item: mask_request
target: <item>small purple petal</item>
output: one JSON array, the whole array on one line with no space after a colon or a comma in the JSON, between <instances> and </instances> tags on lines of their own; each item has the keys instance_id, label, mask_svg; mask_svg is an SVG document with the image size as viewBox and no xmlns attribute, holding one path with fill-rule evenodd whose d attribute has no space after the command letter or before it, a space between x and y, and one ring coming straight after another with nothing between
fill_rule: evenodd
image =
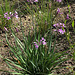
<instances>
[{"instance_id":1,"label":"small purple petal","mask_svg":"<svg viewBox=\"0 0 75 75\"><path fill-rule=\"evenodd\" d=\"M9 17L7 17L7 20L12 19Z\"/></svg>"},{"instance_id":2,"label":"small purple petal","mask_svg":"<svg viewBox=\"0 0 75 75\"><path fill-rule=\"evenodd\" d=\"M16 32L18 32L18 28L16 28Z\"/></svg>"},{"instance_id":3,"label":"small purple petal","mask_svg":"<svg viewBox=\"0 0 75 75\"><path fill-rule=\"evenodd\" d=\"M37 50L39 46L38 45L35 41L34 44L36 49L37 47Z\"/></svg>"},{"instance_id":4,"label":"small purple petal","mask_svg":"<svg viewBox=\"0 0 75 75\"><path fill-rule=\"evenodd\" d=\"M38 2L38 0L34 0L34 2Z\"/></svg>"},{"instance_id":5,"label":"small purple petal","mask_svg":"<svg viewBox=\"0 0 75 75\"><path fill-rule=\"evenodd\" d=\"M13 13L9 12L10 15Z\"/></svg>"},{"instance_id":6,"label":"small purple petal","mask_svg":"<svg viewBox=\"0 0 75 75\"><path fill-rule=\"evenodd\" d=\"M69 19L69 16L68 13L66 19Z\"/></svg>"},{"instance_id":7,"label":"small purple petal","mask_svg":"<svg viewBox=\"0 0 75 75\"><path fill-rule=\"evenodd\" d=\"M12 18L13 14L12 11L11 13L10 11L9 13Z\"/></svg>"},{"instance_id":8,"label":"small purple petal","mask_svg":"<svg viewBox=\"0 0 75 75\"><path fill-rule=\"evenodd\" d=\"M4 14L4 18L7 18L7 15Z\"/></svg>"},{"instance_id":9,"label":"small purple petal","mask_svg":"<svg viewBox=\"0 0 75 75\"><path fill-rule=\"evenodd\" d=\"M38 42L37 38L36 41Z\"/></svg>"},{"instance_id":10,"label":"small purple petal","mask_svg":"<svg viewBox=\"0 0 75 75\"><path fill-rule=\"evenodd\" d=\"M58 3L59 1L59 3L63 1L61 0L57 0Z\"/></svg>"},{"instance_id":11,"label":"small purple petal","mask_svg":"<svg viewBox=\"0 0 75 75\"><path fill-rule=\"evenodd\" d=\"M59 24L61 28L64 27L65 28L66 27L64 23L59 23Z\"/></svg>"},{"instance_id":12,"label":"small purple petal","mask_svg":"<svg viewBox=\"0 0 75 75\"><path fill-rule=\"evenodd\" d=\"M7 31L8 31L6 27L3 28Z\"/></svg>"},{"instance_id":13,"label":"small purple petal","mask_svg":"<svg viewBox=\"0 0 75 75\"><path fill-rule=\"evenodd\" d=\"M57 31L55 28L54 31Z\"/></svg>"},{"instance_id":14,"label":"small purple petal","mask_svg":"<svg viewBox=\"0 0 75 75\"><path fill-rule=\"evenodd\" d=\"M44 41L41 43L44 45L46 45L46 42Z\"/></svg>"},{"instance_id":15,"label":"small purple petal","mask_svg":"<svg viewBox=\"0 0 75 75\"><path fill-rule=\"evenodd\" d=\"M9 15L12 17L13 15L14 14Z\"/></svg>"},{"instance_id":16,"label":"small purple petal","mask_svg":"<svg viewBox=\"0 0 75 75\"><path fill-rule=\"evenodd\" d=\"M5 15L8 15L8 12L6 12Z\"/></svg>"},{"instance_id":17,"label":"small purple petal","mask_svg":"<svg viewBox=\"0 0 75 75\"><path fill-rule=\"evenodd\" d=\"M37 50L39 46L37 45L35 47Z\"/></svg>"},{"instance_id":18,"label":"small purple petal","mask_svg":"<svg viewBox=\"0 0 75 75\"><path fill-rule=\"evenodd\" d=\"M57 12L58 15L60 13L60 9L58 7Z\"/></svg>"},{"instance_id":19,"label":"small purple petal","mask_svg":"<svg viewBox=\"0 0 75 75\"><path fill-rule=\"evenodd\" d=\"M16 15L15 16L18 20L18 15Z\"/></svg>"},{"instance_id":20,"label":"small purple petal","mask_svg":"<svg viewBox=\"0 0 75 75\"><path fill-rule=\"evenodd\" d=\"M62 26L65 28L66 27L64 23L63 24Z\"/></svg>"},{"instance_id":21,"label":"small purple petal","mask_svg":"<svg viewBox=\"0 0 75 75\"><path fill-rule=\"evenodd\" d=\"M36 42L32 42L35 44L36 44Z\"/></svg>"},{"instance_id":22,"label":"small purple petal","mask_svg":"<svg viewBox=\"0 0 75 75\"><path fill-rule=\"evenodd\" d=\"M15 13L16 14L18 14L16 10Z\"/></svg>"},{"instance_id":23,"label":"small purple petal","mask_svg":"<svg viewBox=\"0 0 75 75\"><path fill-rule=\"evenodd\" d=\"M8 14L8 13L7 11L4 15L4 18L7 18Z\"/></svg>"},{"instance_id":24,"label":"small purple petal","mask_svg":"<svg viewBox=\"0 0 75 75\"><path fill-rule=\"evenodd\" d=\"M63 14L63 12L59 13L62 14Z\"/></svg>"},{"instance_id":25,"label":"small purple petal","mask_svg":"<svg viewBox=\"0 0 75 75\"><path fill-rule=\"evenodd\" d=\"M52 25L55 27L56 27L56 24Z\"/></svg>"},{"instance_id":26,"label":"small purple petal","mask_svg":"<svg viewBox=\"0 0 75 75\"><path fill-rule=\"evenodd\" d=\"M47 41L43 38L42 36L42 41Z\"/></svg>"},{"instance_id":27,"label":"small purple petal","mask_svg":"<svg viewBox=\"0 0 75 75\"><path fill-rule=\"evenodd\" d=\"M60 25L58 23L53 25L54 27L58 27Z\"/></svg>"}]
</instances>

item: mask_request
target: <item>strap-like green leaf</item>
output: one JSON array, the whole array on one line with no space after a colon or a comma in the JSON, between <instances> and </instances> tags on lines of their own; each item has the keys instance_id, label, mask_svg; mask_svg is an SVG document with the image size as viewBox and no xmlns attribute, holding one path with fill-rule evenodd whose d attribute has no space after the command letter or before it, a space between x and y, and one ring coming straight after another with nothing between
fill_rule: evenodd
<instances>
[{"instance_id":1,"label":"strap-like green leaf","mask_svg":"<svg viewBox=\"0 0 75 75\"><path fill-rule=\"evenodd\" d=\"M72 26L74 29L74 21L73 19Z\"/></svg>"}]
</instances>

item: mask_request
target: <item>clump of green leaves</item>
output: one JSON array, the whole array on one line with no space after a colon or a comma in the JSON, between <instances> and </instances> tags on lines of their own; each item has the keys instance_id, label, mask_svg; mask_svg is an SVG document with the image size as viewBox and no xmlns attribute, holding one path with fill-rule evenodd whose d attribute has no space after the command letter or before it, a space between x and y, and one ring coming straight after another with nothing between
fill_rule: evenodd
<instances>
[{"instance_id":1,"label":"clump of green leaves","mask_svg":"<svg viewBox=\"0 0 75 75\"><path fill-rule=\"evenodd\" d=\"M10 45L9 41L7 37L7 32L6 35L6 39L9 46L11 50L10 54L11 58L12 59L8 58L4 58L1 56L5 61L10 69L11 69L15 72L11 72L9 73L20 75L18 74L23 75L42 75L51 74L52 72L56 67L57 66L63 62L67 60L70 58L67 59L66 56L67 55L69 55L65 52L68 50L63 51L59 53L55 48L56 44L56 41L57 35L53 34L52 29L53 22L52 19L53 19L52 16L52 11L51 13L52 9L50 8L45 10L43 9L42 8L42 12L46 14L40 15L42 16L37 17L36 21L38 25L39 23L39 29L38 34L36 28L37 28L36 25L33 28L34 35L33 35L34 37L32 38L30 34L30 30L28 35L27 38L24 34L23 30L22 29L23 37L23 42L16 37L14 32L13 32L11 27L12 35L13 35L15 40L15 44ZM44 46L42 42L41 42L42 44L40 45L40 42L39 42L42 37L46 38L45 39L44 43L46 44ZM33 18L34 10L31 10L30 9L28 5L27 4L28 10L30 10L32 15L32 20ZM44 28L46 24L48 25L47 30L48 28L47 33L43 30L46 28ZM37 12L36 14L35 12L35 16L38 16ZM37 44L36 42L34 46L34 42L36 41L37 41ZM33 26L34 24L33 25L34 21L34 19L32 22ZM47 13L47 15L45 11L49 11ZM21 19L20 17L20 21L21 23ZM39 47L34 47L37 46ZM43 33L44 31L44 35ZM50 0L49 1L50 3ZM21 24L22 26L22 23Z\"/></svg>"},{"instance_id":2,"label":"clump of green leaves","mask_svg":"<svg viewBox=\"0 0 75 75\"><path fill-rule=\"evenodd\" d=\"M28 37L26 37L23 33L23 42L22 42L16 37L14 32L11 30L12 31L12 35L14 36L15 41L15 45L10 45L9 40L8 42L7 33L6 35L6 39L9 46L11 50L10 55L11 55L11 59L5 58L3 58L8 65L9 67L10 68L12 69L17 72L11 72L9 73L21 75L29 74L34 75L34 74L36 75L40 74L38 75L45 74L51 74L53 70L54 70L56 66L67 60L68 59L64 56L68 54L66 52L67 50L64 51L59 53L58 51L58 54L56 50L55 49L56 39L57 38L53 39L54 35L53 35L51 30L49 31L49 35L48 34L45 34L49 36L46 36L45 39L41 39L45 42L43 44L42 42L40 43L39 44L38 40L39 42L42 36L39 31L39 34L36 34L34 35L34 39L32 40L29 33ZM37 41L37 42L39 45L39 46L37 49L34 44L35 41ZM52 44L52 43L54 43L53 47ZM11 54L12 52L13 56ZM36 33L36 31L34 32ZM21 69L18 69L19 68Z\"/></svg>"}]
</instances>

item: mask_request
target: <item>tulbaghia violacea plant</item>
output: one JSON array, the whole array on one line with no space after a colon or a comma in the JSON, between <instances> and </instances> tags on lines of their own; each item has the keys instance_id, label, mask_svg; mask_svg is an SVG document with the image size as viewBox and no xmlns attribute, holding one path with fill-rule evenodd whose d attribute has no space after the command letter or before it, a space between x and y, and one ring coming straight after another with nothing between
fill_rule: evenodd
<instances>
[{"instance_id":1,"label":"tulbaghia violacea plant","mask_svg":"<svg viewBox=\"0 0 75 75\"><path fill-rule=\"evenodd\" d=\"M12 30L12 35L14 36L15 40L15 45L10 45L10 44L7 37L7 32L6 35L6 39L9 46L11 50L11 52L10 54L11 56L11 59L1 57L6 61L6 62L9 67L9 68L13 69L14 72L10 72L10 73L20 75L18 74L23 75L27 75L25 74L34 75L39 75L43 74L41 75L51 74L55 67L66 60L64 55L66 54L66 51L58 53L56 52L54 48L55 47L55 43L56 39L55 37L54 46L51 45L53 40L52 39L53 35L51 33L50 36L47 37L47 39L43 37L42 38L38 35L41 39L37 40L38 38L32 41L32 45L31 43L31 39L32 40L30 36L26 37L24 35L24 39L22 43L17 37L16 37L14 32ZM14 54L12 56L11 54L11 53ZM36 42L33 42L34 41Z\"/></svg>"},{"instance_id":2,"label":"tulbaghia violacea plant","mask_svg":"<svg viewBox=\"0 0 75 75\"><path fill-rule=\"evenodd\" d=\"M35 31L33 39L30 35L29 33L27 37L26 37L23 32L22 30L23 35L23 39L20 40L20 39L16 37L14 31L12 30L11 29L12 35L13 36L15 40L15 44L12 44L12 46L9 42L9 41L7 37L7 32L6 35L7 44L9 45L11 52L10 50L10 54L11 58L4 58L1 56L5 61L10 69L11 69L15 72L10 72L10 73L18 75L20 74L21 75L48 75L52 73L52 72L58 65L68 59L65 58L65 55L67 55L66 51L63 51L59 53L58 51L57 53L57 49L55 49L56 40L57 36L55 34L54 36L52 32L50 29L50 33L49 31L46 36L45 36L41 34L40 33L40 29L38 33L36 32L38 31ZM65 28L65 25L62 23L57 23L59 24L54 24L54 27L57 29L55 30L63 34L66 31L60 30L62 29L58 30L58 28L63 28L61 29ZM17 19L18 16L16 11L13 15L10 11L9 15L7 12L4 16L6 17L4 18L7 18L14 15ZM38 0L27 0L29 3L29 1L33 2ZM37 30L33 28L31 28L34 30ZM6 28L5 29L6 31ZM54 37L56 38L53 38Z\"/></svg>"}]
</instances>

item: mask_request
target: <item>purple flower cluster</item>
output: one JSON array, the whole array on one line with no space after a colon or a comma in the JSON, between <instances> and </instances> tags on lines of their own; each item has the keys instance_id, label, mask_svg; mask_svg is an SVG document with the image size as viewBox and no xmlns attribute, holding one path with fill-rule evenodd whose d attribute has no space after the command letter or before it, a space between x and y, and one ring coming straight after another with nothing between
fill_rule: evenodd
<instances>
[{"instance_id":1,"label":"purple flower cluster","mask_svg":"<svg viewBox=\"0 0 75 75\"><path fill-rule=\"evenodd\" d=\"M53 30L56 31L62 34L66 33L65 32L65 29L62 29L66 27L64 23L59 23L52 25L57 29Z\"/></svg>"},{"instance_id":2,"label":"purple flower cluster","mask_svg":"<svg viewBox=\"0 0 75 75\"><path fill-rule=\"evenodd\" d=\"M38 2L38 0L27 0L27 2L33 3L34 2Z\"/></svg>"},{"instance_id":3,"label":"purple flower cluster","mask_svg":"<svg viewBox=\"0 0 75 75\"><path fill-rule=\"evenodd\" d=\"M17 14L16 10L14 14L11 12L8 13L7 11L4 15L4 19L5 18L8 20L12 18L13 17L19 18L18 17L18 12Z\"/></svg>"},{"instance_id":4,"label":"purple flower cluster","mask_svg":"<svg viewBox=\"0 0 75 75\"><path fill-rule=\"evenodd\" d=\"M37 39L36 42L34 42L35 47L37 50L39 46L42 45L46 45L46 41L42 36L42 40L41 38L40 43Z\"/></svg>"}]
</instances>

